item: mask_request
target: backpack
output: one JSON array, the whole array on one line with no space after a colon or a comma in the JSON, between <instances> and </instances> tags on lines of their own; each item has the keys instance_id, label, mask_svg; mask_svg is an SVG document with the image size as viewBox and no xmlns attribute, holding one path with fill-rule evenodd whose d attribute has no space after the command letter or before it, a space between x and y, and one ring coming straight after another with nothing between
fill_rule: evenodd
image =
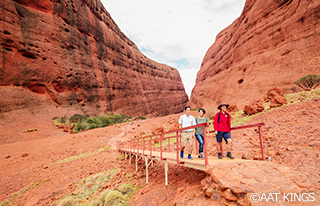
<instances>
[{"instance_id":1,"label":"backpack","mask_svg":"<svg viewBox=\"0 0 320 206\"><path fill-rule=\"evenodd\" d=\"M218 121L219 124L220 122L220 118L221 112L219 112ZM228 113L226 113L228 120L229 118L230 117Z\"/></svg>"}]
</instances>

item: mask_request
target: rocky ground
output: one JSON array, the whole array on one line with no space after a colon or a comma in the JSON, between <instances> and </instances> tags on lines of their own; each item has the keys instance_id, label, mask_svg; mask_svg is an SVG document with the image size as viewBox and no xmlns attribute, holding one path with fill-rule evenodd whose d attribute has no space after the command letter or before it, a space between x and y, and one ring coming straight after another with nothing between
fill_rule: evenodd
<instances>
[{"instance_id":1,"label":"rocky ground","mask_svg":"<svg viewBox=\"0 0 320 206\"><path fill-rule=\"evenodd\" d=\"M1 177L0 184L0 202L10 205L43 205L58 204L57 200L75 190L82 179L112 169L118 169L114 177L95 192L100 193L105 189L117 189L120 184L130 182L138 188L126 205L217 205L228 204L228 202L209 198L203 191L203 180L210 177L204 172L183 167L169 164L169 186L165 186L164 179L164 167L162 162L155 162L149 173L149 184L145 184L144 161L139 162L139 170L135 173L135 166L129 164L117 150L119 143L140 134L151 134L153 129L161 126L166 129L174 128L180 114L163 117L119 124L103 128L91 130L77 134L70 134L34 140L30 137L29 141L0 145L0 173ZM253 117L249 123L265 122L267 124L262 129L266 155L273 163L287 166L300 174L305 178L302 187L308 186L309 190L319 194L320 173L319 169L320 161L319 153L320 149L320 126L319 122L320 110L320 99L316 98L311 100L279 108ZM257 132L253 129L233 130L234 146L233 154L236 158L261 159L260 147ZM210 136L209 149L211 155L215 155L214 142ZM90 198L82 200L83 205L89 204ZM35 133L40 131L31 131L28 135ZM194 110L193 115L198 115Z\"/></svg>"}]
</instances>

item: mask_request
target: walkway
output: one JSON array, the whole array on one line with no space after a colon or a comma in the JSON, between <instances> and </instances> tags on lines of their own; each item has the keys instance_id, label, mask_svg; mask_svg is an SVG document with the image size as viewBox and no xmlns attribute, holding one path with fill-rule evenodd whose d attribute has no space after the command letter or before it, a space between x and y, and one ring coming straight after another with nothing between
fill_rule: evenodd
<instances>
[{"instance_id":1,"label":"walkway","mask_svg":"<svg viewBox=\"0 0 320 206\"><path fill-rule=\"evenodd\" d=\"M204 149L205 159L198 159L196 155L193 155L194 160L189 160L185 157L179 158L179 150L181 141L180 136L182 129L176 130L131 140L122 145L121 152L125 154L125 158L132 164L132 160L135 160L136 170L138 170L138 160L144 160L146 168L146 181L148 184L148 168L152 165L154 160L158 160L164 163L165 167L165 185L168 185L168 163L176 164L206 172L209 176L201 182L201 186L206 196L225 205L320 205L320 193L316 188L315 183L309 180L307 175L299 173L288 167L270 162L266 161L235 159L211 157L207 156L206 133L204 135ZM264 123L241 126L232 128L233 130L254 127L258 127L262 159L265 159L264 154L261 129ZM175 152L164 152L162 142L166 140L166 145L169 151L175 150ZM209 124L204 123L188 128L193 128L202 126L204 131ZM175 143L170 146L170 139L174 139ZM156 148L156 143L160 144ZM210 134L215 131L209 131ZM173 134L173 136L167 136Z\"/></svg>"}]
</instances>

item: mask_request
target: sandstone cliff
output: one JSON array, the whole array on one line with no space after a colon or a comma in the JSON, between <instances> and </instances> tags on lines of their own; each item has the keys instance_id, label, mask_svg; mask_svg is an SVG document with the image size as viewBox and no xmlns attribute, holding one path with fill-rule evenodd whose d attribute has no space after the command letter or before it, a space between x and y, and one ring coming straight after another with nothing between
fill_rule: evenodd
<instances>
[{"instance_id":1,"label":"sandstone cliff","mask_svg":"<svg viewBox=\"0 0 320 206\"><path fill-rule=\"evenodd\" d=\"M205 56L202 63L201 68L197 75L196 84L192 92L189 104L193 107L215 107L221 102L236 103L240 109L243 109L244 105L255 99L262 99L267 93L268 89L275 86L282 87L287 93L293 85L293 82L299 78L311 73L320 75L320 1L312 0L247 0L243 11L239 18L235 20L232 24L217 35L215 43L210 47Z\"/></svg>"},{"instance_id":2,"label":"sandstone cliff","mask_svg":"<svg viewBox=\"0 0 320 206\"><path fill-rule=\"evenodd\" d=\"M0 134L10 126L11 132L18 127L18 132L31 126L30 122L51 120L53 116L71 115L75 113L95 115L101 115L108 111L115 113L117 112L134 116L155 116L166 115L182 111L188 99L178 71L166 65L155 62L145 57L138 49L134 43L123 34L99 0L44 0L40 1L26 0L0 0L0 38L1 48L0 63L0 113L4 129ZM10 139L10 135L2 135Z\"/></svg>"}]
</instances>

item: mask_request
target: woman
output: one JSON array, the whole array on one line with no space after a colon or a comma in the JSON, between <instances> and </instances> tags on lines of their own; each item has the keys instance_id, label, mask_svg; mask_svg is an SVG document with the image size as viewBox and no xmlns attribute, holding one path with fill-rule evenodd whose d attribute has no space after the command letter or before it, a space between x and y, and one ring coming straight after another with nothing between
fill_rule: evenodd
<instances>
[{"instance_id":1,"label":"woman","mask_svg":"<svg viewBox=\"0 0 320 206\"><path fill-rule=\"evenodd\" d=\"M198 157L200 158L204 158L203 151L204 140L203 135L203 127L197 127L195 130L195 134L197 141L198 139L199 145L199 153ZM197 124L205 123L210 121L205 117L204 116L206 112L203 108L202 108L198 110L199 116L195 118ZM207 127L207 132L209 129L209 127Z\"/></svg>"}]
</instances>

